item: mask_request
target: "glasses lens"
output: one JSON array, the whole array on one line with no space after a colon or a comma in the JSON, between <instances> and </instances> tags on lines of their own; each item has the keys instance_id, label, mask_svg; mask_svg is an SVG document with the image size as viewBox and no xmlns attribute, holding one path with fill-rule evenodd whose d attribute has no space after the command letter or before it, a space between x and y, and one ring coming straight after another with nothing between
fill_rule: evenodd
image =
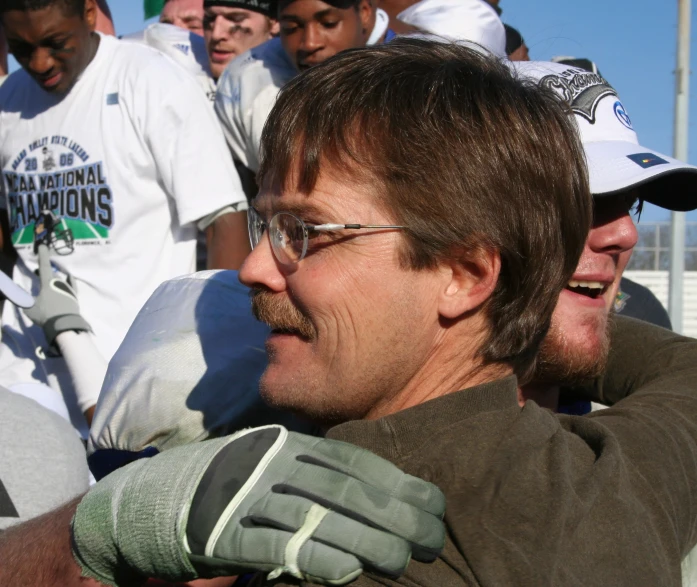
<instances>
[{"instance_id":1,"label":"glasses lens","mask_svg":"<svg viewBox=\"0 0 697 587\"><path fill-rule=\"evenodd\" d=\"M248 208L248 230L251 247L253 249L259 244L264 232L265 224L257 211L253 208Z\"/></svg>"},{"instance_id":2,"label":"glasses lens","mask_svg":"<svg viewBox=\"0 0 697 587\"><path fill-rule=\"evenodd\" d=\"M272 218L269 227L269 234L272 247L275 254L279 262L286 265L297 263L304 257L307 246L306 230L302 221L294 215L287 213L279 213Z\"/></svg>"}]
</instances>

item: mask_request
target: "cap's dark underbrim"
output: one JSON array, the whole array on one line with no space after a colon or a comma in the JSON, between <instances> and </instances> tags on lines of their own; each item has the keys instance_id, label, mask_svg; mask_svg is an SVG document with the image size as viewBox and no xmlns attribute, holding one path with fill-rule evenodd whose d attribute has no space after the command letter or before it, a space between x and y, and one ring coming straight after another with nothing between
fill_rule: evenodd
<instances>
[{"instance_id":1,"label":"cap's dark underbrim","mask_svg":"<svg viewBox=\"0 0 697 587\"><path fill-rule=\"evenodd\" d=\"M697 209L697 172L672 169L651 177L646 178L629 187L638 189L641 199L668 210L682 212L687 212ZM594 195L594 197L610 196L625 191L630 188L623 188L612 192L606 192Z\"/></svg>"},{"instance_id":2,"label":"cap's dark underbrim","mask_svg":"<svg viewBox=\"0 0 697 587\"><path fill-rule=\"evenodd\" d=\"M624 141L602 141L596 142L584 143L590 179L591 191L595 197L609 196L631 189L638 189L642 199L663 208L675 211L689 211L697 209L697 168L637 144ZM646 166L634 161L640 155L646 155L649 162Z\"/></svg>"}]
</instances>

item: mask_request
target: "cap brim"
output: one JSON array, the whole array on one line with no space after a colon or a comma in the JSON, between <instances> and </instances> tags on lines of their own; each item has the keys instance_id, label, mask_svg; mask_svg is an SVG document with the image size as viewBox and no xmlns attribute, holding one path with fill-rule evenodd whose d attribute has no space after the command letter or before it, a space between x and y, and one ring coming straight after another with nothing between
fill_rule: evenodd
<instances>
[{"instance_id":1,"label":"cap brim","mask_svg":"<svg viewBox=\"0 0 697 587\"><path fill-rule=\"evenodd\" d=\"M689 165L652 150L633 143L622 141L599 141L584 144L589 171L591 192L596 196L608 195L634 188L639 189L642 199L663 208L675 211L689 211L697 209L697 167Z\"/></svg>"},{"instance_id":2,"label":"cap brim","mask_svg":"<svg viewBox=\"0 0 697 587\"><path fill-rule=\"evenodd\" d=\"M33 306L35 302L34 297L31 295L18 285L8 276L4 272L0 271L0 293L15 305L21 308L29 308Z\"/></svg>"}]
</instances>

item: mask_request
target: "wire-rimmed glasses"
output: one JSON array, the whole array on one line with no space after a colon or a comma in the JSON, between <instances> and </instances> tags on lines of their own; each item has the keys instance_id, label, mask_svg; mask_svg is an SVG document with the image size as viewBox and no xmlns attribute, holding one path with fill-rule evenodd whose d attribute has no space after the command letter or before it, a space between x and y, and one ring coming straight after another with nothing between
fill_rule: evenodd
<instances>
[{"instance_id":1,"label":"wire-rimmed glasses","mask_svg":"<svg viewBox=\"0 0 697 587\"><path fill-rule=\"evenodd\" d=\"M258 245L267 229L272 250L278 262L284 265L292 265L298 263L306 256L310 234L314 232L330 232L342 230L373 229L403 229L407 227L396 225L331 224L312 225L305 222L290 212L279 212L272 216L269 222L265 222L254 208L248 208L248 227L251 247L253 249Z\"/></svg>"}]
</instances>

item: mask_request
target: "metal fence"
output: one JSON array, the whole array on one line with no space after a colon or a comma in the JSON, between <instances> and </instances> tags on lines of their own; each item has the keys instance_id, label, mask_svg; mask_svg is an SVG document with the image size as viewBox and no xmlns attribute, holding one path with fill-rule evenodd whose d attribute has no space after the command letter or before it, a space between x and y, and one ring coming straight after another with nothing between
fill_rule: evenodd
<instances>
[{"instance_id":1,"label":"metal fence","mask_svg":"<svg viewBox=\"0 0 697 587\"><path fill-rule=\"evenodd\" d=\"M639 237L638 242L628 266L628 270L638 270L661 271L669 269L670 241L670 233L671 227L670 222L640 222L637 226ZM697 271L697 222L688 222L686 229L685 271Z\"/></svg>"}]
</instances>

